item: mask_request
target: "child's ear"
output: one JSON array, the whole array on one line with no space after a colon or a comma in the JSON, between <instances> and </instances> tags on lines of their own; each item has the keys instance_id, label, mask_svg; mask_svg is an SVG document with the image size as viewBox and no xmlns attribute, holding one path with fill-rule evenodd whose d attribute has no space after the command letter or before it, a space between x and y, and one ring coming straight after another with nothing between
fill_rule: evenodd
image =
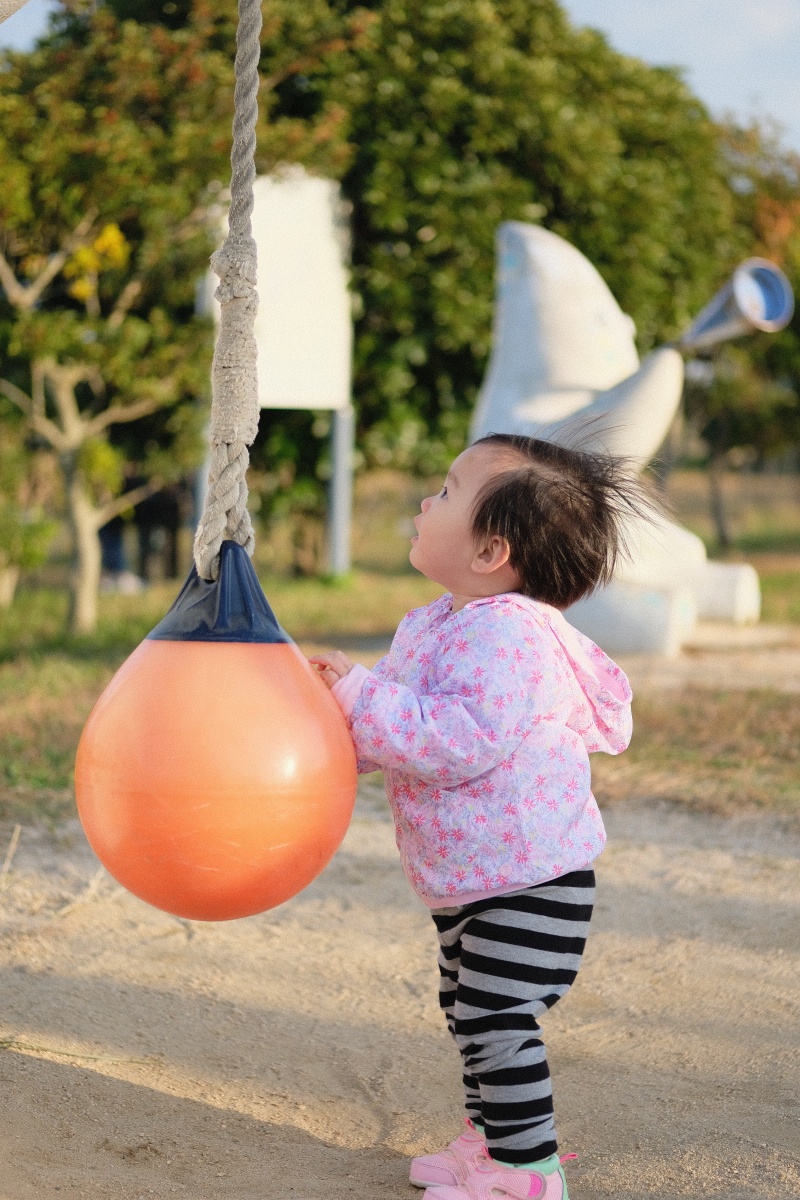
<instances>
[{"instance_id":1,"label":"child's ear","mask_svg":"<svg viewBox=\"0 0 800 1200\"><path fill-rule=\"evenodd\" d=\"M495 534L490 536L486 542L481 544L476 551L472 564L473 570L480 574L490 574L504 566L510 561L510 547L507 539Z\"/></svg>"}]
</instances>

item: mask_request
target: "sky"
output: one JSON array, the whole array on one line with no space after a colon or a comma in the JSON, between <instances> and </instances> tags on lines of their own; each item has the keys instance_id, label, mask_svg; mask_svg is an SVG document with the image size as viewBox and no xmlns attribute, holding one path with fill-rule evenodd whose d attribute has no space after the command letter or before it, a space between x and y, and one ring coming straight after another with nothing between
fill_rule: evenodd
<instances>
[{"instance_id":1,"label":"sky","mask_svg":"<svg viewBox=\"0 0 800 1200\"><path fill-rule=\"evenodd\" d=\"M754 115L776 119L784 128L784 143L800 152L800 0L561 0L575 25L588 25L605 33L615 48L655 65L677 65L686 69L687 83L717 117L729 112L744 120Z\"/></svg>"},{"instance_id":2,"label":"sky","mask_svg":"<svg viewBox=\"0 0 800 1200\"><path fill-rule=\"evenodd\" d=\"M784 142L800 152L800 0L561 0L575 24L593 26L606 34L613 47L657 65L677 65L685 68L689 84L716 116L731 113L744 121L754 114L775 119L784 127ZM25 6L0 26L0 46L28 47L44 27L52 0L29 0Z\"/></svg>"}]
</instances>

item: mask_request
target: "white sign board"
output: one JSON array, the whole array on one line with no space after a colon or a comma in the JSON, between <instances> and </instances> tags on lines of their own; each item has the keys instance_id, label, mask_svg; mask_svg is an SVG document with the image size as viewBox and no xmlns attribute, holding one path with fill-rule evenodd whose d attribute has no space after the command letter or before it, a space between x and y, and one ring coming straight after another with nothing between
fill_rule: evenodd
<instances>
[{"instance_id":1,"label":"white sign board","mask_svg":"<svg viewBox=\"0 0 800 1200\"><path fill-rule=\"evenodd\" d=\"M277 177L263 176L255 181L252 225L258 251L258 281L259 307L255 330L258 352L259 401L263 408L338 409L350 405L352 335L351 300L348 288L348 234L338 185L333 181L310 176L298 167Z\"/></svg>"}]
</instances>

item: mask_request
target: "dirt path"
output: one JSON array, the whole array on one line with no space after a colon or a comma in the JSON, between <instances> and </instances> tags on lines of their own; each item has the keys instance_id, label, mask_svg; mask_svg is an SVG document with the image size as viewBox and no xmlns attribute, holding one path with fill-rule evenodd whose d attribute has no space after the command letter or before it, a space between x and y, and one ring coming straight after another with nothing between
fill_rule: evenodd
<instances>
[{"instance_id":1,"label":"dirt path","mask_svg":"<svg viewBox=\"0 0 800 1200\"><path fill-rule=\"evenodd\" d=\"M438 1148L459 1129L458 1062L436 1006L435 940L430 920L401 875L383 791L364 781L353 826L332 865L310 889L277 911L229 925L202 925L169 918L127 895L98 867L76 824L51 835L25 827L0 900L0 1200L36 1200L53 1195L122 1200L183 1196L193 1200L386 1200L419 1195L407 1182L408 1156ZM606 814L611 846L599 861L600 899L584 968L572 993L546 1020L563 1148L581 1154L569 1175L572 1200L675 1200L679 1197L743 1200L800 1198L800 836L767 817L727 820L650 806L613 808ZM637 688L691 684L800 691L800 650L796 642L760 633L761 645L715 647L712 629L692 651L671 663L625 662ZM0 859L12 833L0 827ZM378 658L377 645L361 661Z\"/></svg>"},{"instance_id":2,"label":"dirt path","mask_svg":"<svg viewBox=\"0 0 800 1200\"><path fill-rule=\"evenodd\" d=\"M345 844L331 866L309 890L276 912L228 925L188 924L161 914L125 894L97 866L76 827L56 839L25 829L1 902L4 912L0 948L0 1199L15 1200L61 1195L126 1200L177 1195L199 1200L335 1200L418 1196L406 1182L407 1156L440 1147L458 1128L460 1101L456 1057L437 1011L433 927L400 873L383 795L367 784ZM800 1196L800 1113L796 1089L800 1060L800 841L765 819L737 823L665 811L619 809L608 814L612 846L600 861L601 899L585 967L572 994L546 1021L564 1147L581 1154L569 1177L573 1200L710 1197L726 1200Z\"/></svg>"}]
</instances>

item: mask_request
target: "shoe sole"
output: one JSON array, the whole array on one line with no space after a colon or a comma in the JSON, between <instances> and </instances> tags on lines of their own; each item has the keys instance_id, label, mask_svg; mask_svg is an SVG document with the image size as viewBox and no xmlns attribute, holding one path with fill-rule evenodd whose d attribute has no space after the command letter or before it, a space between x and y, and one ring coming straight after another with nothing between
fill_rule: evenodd
<instances>
[{"instance_id":1,"label":"shoe sole","mask_svg":"<svg viewBox=\"0 0 800 1200\"><path fill-rule=\"evenodd\" d=\"M424 1180L417 1178L410 1174L409 1177L409 1182L415 1187L422 1189L447 1186L451 1187L459 1185L454 1183L446 1184L439 1182L435 1182L428 1180Z\"/></svg>"}]
</instances>

